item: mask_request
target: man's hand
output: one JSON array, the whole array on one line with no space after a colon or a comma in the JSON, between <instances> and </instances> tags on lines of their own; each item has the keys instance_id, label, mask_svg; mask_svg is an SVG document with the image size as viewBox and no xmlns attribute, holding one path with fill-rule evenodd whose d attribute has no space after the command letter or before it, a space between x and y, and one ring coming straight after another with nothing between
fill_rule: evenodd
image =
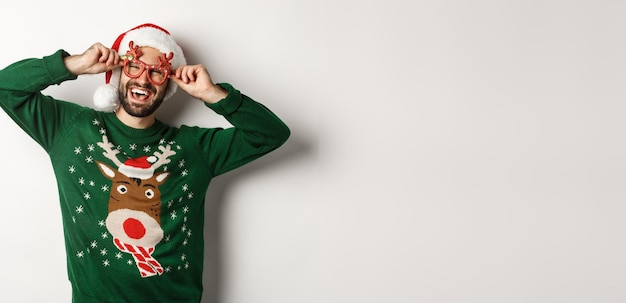
<instances>
[{"instance_id":1,"label":"man's hand","mask_svg":"<svg viewBox=\"0 0 626 303\"><path fill-rule=\"evenodd\" d=\"M173 81L182 89L190 95L207 103L216 103L227 96L227 92L213 82L205 66L201 65L187 65L179 67L173 74L171 74L169 79Z\"/></svg>"},{"instance_id":2,"label":"man's hand","mask_svg":"<svg viewBox=\"0 0 626 303\"><path fill-rule=\"evenodd\" d=\"M122 66L122 62L119 55L116 51L106 47L100 43L96 43L80 55L72 55L64 58L64 62L68 70L74 75L91 74L96 74L106 72L115 68Z\"/></svg>"}]
</instances>

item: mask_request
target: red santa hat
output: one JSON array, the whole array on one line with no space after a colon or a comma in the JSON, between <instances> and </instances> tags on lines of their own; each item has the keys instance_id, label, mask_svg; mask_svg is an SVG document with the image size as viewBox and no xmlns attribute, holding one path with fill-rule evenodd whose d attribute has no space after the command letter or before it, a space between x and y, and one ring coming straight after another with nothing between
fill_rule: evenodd
<instances>
[{"instance_id":1,"label":"red santa hat","mask_svg":"<svg viewBox=\"0 0 626 303\"><path fill-rule=\"evenodd\" d=\"M121 173L131 178L138 178L144 180L151 178L156 170L151 166L158 159L154 156L143 156L138 158L132 158L125 161L118 169Z\"/></svg>"},{"instance_id":2,"label":"red santa hat","mask_svg":"<svg viewBox=\"0 0 626 303\"><path fill-rule=\"evenodd\" d=\"M119 36L114 43L111 48L123 56L129 49L129 42L133 41L135 46L144 47L142 46L152 47L166 54L173 53L173 58L171 62L173 70L183 65L187 64L182 49L173 39L168 31L163 28L153 24L147 23L133 28ZM106 73L105 83L97 88L93 96L95 108L102 111L112 111L116 110L120 102L118 94L118 89L121 72L121 67ZM171 80L168 85L164 99L168 99L175 93L177 86Z\"/></svg>"}]
</instances>

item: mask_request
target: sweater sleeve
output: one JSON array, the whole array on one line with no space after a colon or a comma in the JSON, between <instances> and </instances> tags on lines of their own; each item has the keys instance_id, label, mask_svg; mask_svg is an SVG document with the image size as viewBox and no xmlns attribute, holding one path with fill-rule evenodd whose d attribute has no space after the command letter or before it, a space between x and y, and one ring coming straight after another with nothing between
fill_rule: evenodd
<instances>
[{"instance_id":1,"label":"sweater sleeve","mask_svg":"<svg viewBox=\"0 0 626 303\"><path fill-rule=\"evenodd\" d=\"M241 166L274 150L284 144L290 135L290 130L277 116L266 107L250 98L234 88L230 84L220 83L221 87L228 91L227 97L216 103L206 105L218 114L222 115L233 127L222 129L213 129L203 132L200 143L204 151L214 176L221 174Z\"/></svg>"},{"instance_id":2,"label":"sweater sleeve","mask_svg":"<svg viewBox=\"0 0 626 303\"><path fill-rule=\"evenodd\" d=\"M82 110L81 106L63 101L56 100L40 92L51 85L58 85L67 80L73 80L77 77L70 73L64 65L63 58L68 55L65 51L59 50L53 54L42 58L32 58L19 61L8 66L0 71L0 107L31 137L46 150L51 150L55 139L69 126L68 122L76 117Z\"/></svg>"}]
</instances>

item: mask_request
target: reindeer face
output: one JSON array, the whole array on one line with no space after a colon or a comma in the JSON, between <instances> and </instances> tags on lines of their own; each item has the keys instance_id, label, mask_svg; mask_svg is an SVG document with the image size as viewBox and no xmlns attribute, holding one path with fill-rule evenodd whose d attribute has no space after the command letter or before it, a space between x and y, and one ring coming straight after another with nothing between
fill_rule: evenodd
<instances>
[{"instance_id":1,"label":"reindeer face","mask_svg":"<svg viewBox=\"0 0 626 303\"><path fill-rule=\"evenodd\" d=\"M109 214L106 221L107 227L114 237L118 238L127 243L140 244L148 247L156 245L162 238L162 231L160 227L160 215L161 203L159 187L167 178L170 173L164 172L158 173L146 179L135 178L131 178L121 173L117 170L101 162L97 162L99 168L103 175L112 181L111 192L108 207Z\"/></svg>"},{"instance_id":2,"label":"reindeer face","mask_svg":"<svg viewBox=\"0 0 626 303\"><path fill-rule=\"evenodd\" d=\"M101 162L97 162L98 166L105 177L109 178L112 182L110 199L108 208L109 212L122 208L138 210L146 212L160 223L160 206L161 204L159 187L168 177L169 173L165 172L156 174L147 179L133 178L127 176L121 173L117 170Z\"/></svg>"}]
</instances>

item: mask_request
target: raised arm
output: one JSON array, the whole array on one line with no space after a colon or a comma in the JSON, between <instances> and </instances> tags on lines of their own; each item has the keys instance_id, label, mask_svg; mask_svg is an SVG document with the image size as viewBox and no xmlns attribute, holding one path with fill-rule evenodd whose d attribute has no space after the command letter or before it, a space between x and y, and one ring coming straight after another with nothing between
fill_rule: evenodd
<instances>
[{"instance_id":1,"label":"raised arm","mask_svg":"<svg viewBox=\"0 0 626 303\"><path fill-rule=\"evenodd\" d=\"M78 55L72 55L64 57L64 63L66 67L73 75L92 74L96 74L105 72L121 66L121 60L119 54L113 50L104 46L100 43L95 43L83 53Z\"/></svg>"},{"instance_id":2,"label":"raised arm","mask_svg":"<svg viewBox=\"0 0 626 303\"><path fill-rule=\"evenodd\" d=\"M59 134L65 131L71 123L85 108L76 104L54 99L54 97L44 95L40 92L51 85L58 85L65 81L76 79L78 75L102 73L120 66L120 59L118 54L99 43L95 43L83 53L78 55L71 55L63 50L59 50L53 54L42 58L30 58L13 63L0 71L0 106L17 124L46 150L52 147Z\"/></svg>"},{"instance_id":3,"label":"raised arm","mask_svg":"<svg viewBox=\"0 0 626 303\"><path fill-rule=\"evenodd\" d=\"M205 66L201 65L185 65L180 67L170 76L170 80L175 82L179 87L195 98L209 104L213 104L223 99L227 96L227 92L219 86L214 83Z\"/></svg>"},{"instance_id":4,"label":"raised arm","mask_svg":"<svg viewBox=\"0 0 626 303\"><path fill-rule=\"evenodd\" d=\"M224 129L215 129L204 132L199 141L215 176L243 165L268 153L281 146L290 137L290 131L286 124L265 106L242 94L231 85L226 83L214 84L206 68L202 65L181 66L170 77L179 87L195 98L204 102L207 106L226 118L234 127Z\"/></svg>"}]
</instances>

